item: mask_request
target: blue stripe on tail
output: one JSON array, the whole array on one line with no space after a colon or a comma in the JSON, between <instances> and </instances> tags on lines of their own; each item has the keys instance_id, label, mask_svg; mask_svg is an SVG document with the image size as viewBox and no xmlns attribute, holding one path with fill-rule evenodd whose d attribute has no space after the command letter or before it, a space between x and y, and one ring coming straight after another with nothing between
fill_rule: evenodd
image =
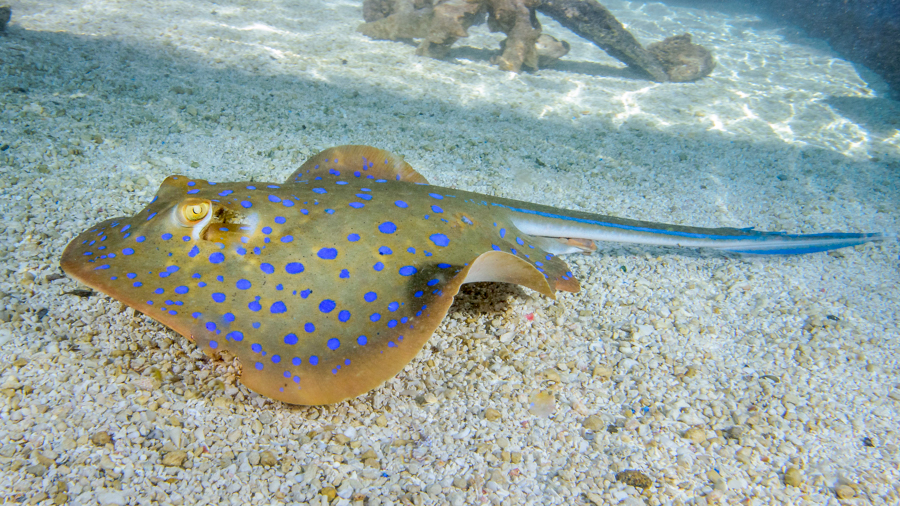
<instances>
[{"instance_id":1,"label":"blue stripe on tail","mask_svg":"<svg viewBox=\"0 0 900 506\"><path fill-rule=\"evenodd\" d=\"M662 236L679 237L712 241L707 247L737 253L763 255L785 255L813 253L854 246L884 239L881 233L828 233L806 234L788 234L781 232L754 231L753 227L741 229L732 229L737 235L713 234L664 229L607 222L585 218L580 218L534 210L509 206L496 203L490 205L504 208L514 212L604 227L614 229L655 234ZM748 248L729 248L716 246L715 241L747 241ZM792 242L798 242L803 244L790 245ZM749 246L755 242L754 248Z\"/></svg>"},{"instance_id":2,"label":"blue stripe on tail","mask_svg":"<svg viewBox=\"0 0 900 506\"><path fill-rule=\"evenodd\" d=\"M800 240L819 237L837 238L844 237L846 241L831 242L816 244L807 244L791 246L790 242L774 242L761 249L740 249L722 248L722 251L745 254L768 255L785 255L804 254L821 252L864 244L871 241L883 239L881 234L859 234L838 233L834 234L788 235L781 235L789 241L793 239ZM752 236L745 239L753 240Z\"/></svg>"}]
</instances>

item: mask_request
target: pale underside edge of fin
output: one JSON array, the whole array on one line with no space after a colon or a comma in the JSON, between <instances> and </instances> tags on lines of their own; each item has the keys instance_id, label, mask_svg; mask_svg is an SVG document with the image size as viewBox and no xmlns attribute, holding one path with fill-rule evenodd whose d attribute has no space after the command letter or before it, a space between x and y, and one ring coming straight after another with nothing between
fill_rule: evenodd
<instances>
[{"instance_id":1,"label":"pale underside edge of fin","mask_svg":"<svg viewBox=\"0 0 900 506\"><path fill-rule=\"evenodd\" d=\"M545 276L529 263L511 254L498 251L491 251L482 254L475 259L466 275L463 283L483 282L487 281L512 283L521 285L534 290L555 300L555 291L546 280Z\"/></svg>"}]
</instances>

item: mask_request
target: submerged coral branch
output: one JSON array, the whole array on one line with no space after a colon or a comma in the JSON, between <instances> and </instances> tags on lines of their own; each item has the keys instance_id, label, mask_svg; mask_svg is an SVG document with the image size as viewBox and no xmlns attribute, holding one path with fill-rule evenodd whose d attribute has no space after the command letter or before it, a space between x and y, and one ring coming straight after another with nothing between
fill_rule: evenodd
<instances>
[{"instance_id":1,"label":"submerged coral branch","mask_svg":"<svg viewBox=\"0 0 900 506\"><path fill-rule=\"evenodd\" d=\"M501 54L491 61L503 69L517 72L523 67L534 69L548 65L568 52L569 44L543 34L535 12L541 12L588 40L630 67L640 69L655 81L692 81L709 75L715 64L710 52L701 46L692 44L688 34L668 38L645 49L608 10L595 0L365 0L363 6L365 22L357 30L371 38L393 40L420 39L416 54L439 58L446 56L452 46L459 38L466 37L468 28L486 15L490 31L506 33L507 37L502 43Z\"/></svg>"}]
</instances>

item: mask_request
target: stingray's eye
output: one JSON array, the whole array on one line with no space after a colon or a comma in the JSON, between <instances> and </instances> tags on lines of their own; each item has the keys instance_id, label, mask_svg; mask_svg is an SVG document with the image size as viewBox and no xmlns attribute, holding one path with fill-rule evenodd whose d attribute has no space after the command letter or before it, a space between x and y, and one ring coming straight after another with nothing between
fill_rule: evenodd
<instances>
[{"instance_id":1,"label":"stingray's eye","mask_svg":"<svg viewBox=\"0 0 900 506\"><path fill-rule=\"evenodd\" d=\"M183 224L190 226L194 225L206 218L210 211L210 202L205 200L192 199L182 203L179 209L179 217Z\"/></svg>"},{"instance_id":2,"label":"stingray's eye","mask_svg":"<svg viewBox=\"0 0 900 506\"><path fill-rule=\"evenodd\" d=\"M190 221L198 221L205 217L209 209L209 205L206 203L198 203L200 204L195 204L185 207L183 211L185 218Z\"/></svg>"}]
</instances>

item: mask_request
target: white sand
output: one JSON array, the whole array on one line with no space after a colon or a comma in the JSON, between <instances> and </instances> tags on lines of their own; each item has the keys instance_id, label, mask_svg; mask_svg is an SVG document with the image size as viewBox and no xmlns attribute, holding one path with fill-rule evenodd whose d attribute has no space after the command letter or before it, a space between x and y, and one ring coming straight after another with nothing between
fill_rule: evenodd
<instances>
[{"instance_id":1,"label":"white sand","mask_svg":"<svg viewBox=\"0 0 900 506\"><path fill-rule=\"evenodd\" d=\"M73 281L57 278L59 256L69 239L96 221L139 211L167 175L181 173L217 180L282 180L307 156L327 146L360 142L401 153L433 183L587 211L701 226L747 226L801 232L842 230L897 233L900 105L886 100L878 78L833 54L826 45L745 12L726 13L617 0L605 3L644 44L687 31L719 60L713 75L694 84L656 84L634 78L616 61L545 19L546 31L571 42L574 49L558 69L518 75L497 71L487 60L500 37L476 26L452 63L416 57L410 44L370 41L353 31L362 18L359 1L183 2L45 0L13 3L13 21L0 46L0 190L0 500L44 504L324 504L326 486L338 491L334 504L765 504L834 504L852 494L847 504L900 504L898 301L900 297L897 241L802 257L746 258L685 250L617 246L569 261L585 289L554 301L503 284L467 288L429 344L401 375L366 396L334 406L304 409L275 403L245 390L228 364L210 361L182 337L106 297L76 298ZM557 403L549 419L527 411L532 393L550 389ZM653 480L646 492L616 481L616 473L636 469ZM798 486L784 485L784 471L798 469Z\"/></svg>"}]
</instances>

